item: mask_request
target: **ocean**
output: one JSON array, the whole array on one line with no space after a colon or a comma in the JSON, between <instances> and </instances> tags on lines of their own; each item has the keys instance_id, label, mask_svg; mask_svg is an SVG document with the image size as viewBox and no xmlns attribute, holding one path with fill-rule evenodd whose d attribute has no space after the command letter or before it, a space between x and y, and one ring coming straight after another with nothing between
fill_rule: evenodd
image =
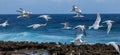
<instances>
[{"instance_id":1,"label":"ocean","mask_svg":"<svg viewBox=\"0 0 120 55\"><path fill-rule=\"evenodd\" d=\"M64 26L59 23L68 22L70 23L70 27L74 28L75 26L80 25L84 25L86 26L87 36L84 36L83 35L82 40L84 40L88 41L88 43L101 43L114 42L112 41L119 43L120 45L120 14L101 14L101 18L102 20L100 24L101 25L102 25L106 26L101 28L97 30L92 29L90 30L87 28L92 25L96 19L96 14L82 14L86 17L78 18L74 18L73 16L77 15L75 14L49 14L52 19L48 21L45 21L45 20L41 18L36 18L41 15L43 14L32 14L30 18L17 18L18 14L0 14L0 23L2 23L7 20L10 25L6 27L0 27L0 40L7 41L27 41L40 42L38 43L43 42L56 42L69 43L76 38L75 34L76 30L74 29L66 30L62 29L63 27ZM107 25L102 23L102 22L106 20L111 20L116 21L113 24L113 26L109 34L108 36L107 34ZM38 23L42 24L47 23L47 26L37 28L37 29L28 28L27 26L31 25L32 24L38 24ZM81 32L80 33L81 35Z\"/></svg>"}]
</instances>

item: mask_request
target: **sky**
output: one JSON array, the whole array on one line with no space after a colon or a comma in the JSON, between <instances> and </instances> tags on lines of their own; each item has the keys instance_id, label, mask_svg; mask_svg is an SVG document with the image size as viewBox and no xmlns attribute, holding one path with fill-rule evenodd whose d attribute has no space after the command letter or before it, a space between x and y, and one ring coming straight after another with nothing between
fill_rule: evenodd
<instances>
[{"instance_id":1,"label":"sky","mask_svg":"<svg viewBox=\"0 0 120 55\"><path fill-rule=\"evenodd\" d=\"M119 7L120 3L120 0L0 0L0 14L19 14L19 13L15 11L18 10L20 8L22 8L28 11L30 11L34 14L72 14L72 12L70 12L73 5L75 5L79 7L79 9L81 9L83 14L96 13L120 13L120 5Z\"/></svg>"}]
</instances>

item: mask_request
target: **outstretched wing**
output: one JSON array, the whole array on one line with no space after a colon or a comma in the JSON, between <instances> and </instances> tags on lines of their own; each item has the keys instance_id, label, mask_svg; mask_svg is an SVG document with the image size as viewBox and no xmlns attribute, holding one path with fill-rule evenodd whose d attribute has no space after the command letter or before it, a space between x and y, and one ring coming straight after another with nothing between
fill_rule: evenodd
<instances>
[{"instance_id":1,"label":"outstretched wing","mask_svg":"<svg viewBox=\"0 0 120 55\"><path fill-rule=\"evenodd\" d=\"M112 45L119 54L120 54L120 51L118 45L117 46L116 42L110 42L106 44L108 45Z\"/></svg>"},{"instance_id":2,"label":"outstretched wing","mask_svg":"<svg viewBox=\"0 0 120 55\"><path fill-rule=\"evenodd\" d=\"M100 14L98 12L97 17L97 18L94 24L92 24L96 26L97 24L98 26L101 20Z\"/></svg>"},{"instance_id":3,"label":"outstretched wing","mask_svg":"<svg viewBox=\"0 0 120 55\"><path fill-rule=\"evenodd\" d=\"M82 31L85 36L87 35L86 30L84 28Z\"/></svg>"},{"instance_id":4,"label":"outstretched wing","mask_svg":"<svg viewBox=\"0 0 120 55\"><path fill-rule=\"evenodd\" d=\"M108 23L107 33L108 35L111 29L112 25L111 23L110 23Z\"/></svg>"},{"instance_id":5,"label":"outstretched wing","mask_svg":"<svg viewBox=\"0 0 120 55\"><path fill-rule=\"evenodd\" d=\"M81 35L77 35L75 39L75 40L80 39L82 38L83 34L79 34Z\"/></svg>"}]
</instances>

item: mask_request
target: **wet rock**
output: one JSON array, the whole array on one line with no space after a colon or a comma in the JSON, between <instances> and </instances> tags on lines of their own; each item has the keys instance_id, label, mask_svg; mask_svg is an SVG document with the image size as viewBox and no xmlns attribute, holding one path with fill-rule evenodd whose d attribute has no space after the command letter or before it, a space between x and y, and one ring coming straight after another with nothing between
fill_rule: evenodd
<instances>
[{"instance_id":1,"label":"wet rock","mask_svg":"<svg viewBox=\"0 0 120 55\"><path fill-rule=\"evenodd\" d=\"M109 46L107 45L98 43L96 44L92 44L94 45L87 44L77 45L77 46L72 43L70 44L65 44L67 43L64 44L59 42L58 44L54 42L39 43L37 42L17 42L7 41L9 42L0 41L0 55L10 55L16 53L18 54L19 53L25 54L24 53L19 51L24 50L40 50L38 49L47 50L49 54L50 55L119 55L118 51L117 53L116 51L110 44ZM34 54L38 52L34 51L33 51Z\"/></svg>"}]
</instances>

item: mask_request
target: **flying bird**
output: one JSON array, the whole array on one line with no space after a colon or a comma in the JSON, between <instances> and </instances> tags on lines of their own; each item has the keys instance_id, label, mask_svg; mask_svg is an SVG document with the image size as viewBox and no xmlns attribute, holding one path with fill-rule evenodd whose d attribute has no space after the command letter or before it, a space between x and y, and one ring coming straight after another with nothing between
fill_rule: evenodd
<instances>
[{"instance_id":1,"label":"flying bird","mask_svg":"<svg viewBox=\"0 0 120 55\"><path fill-rule=\"evenodd\" d=\"M81 35L77 35L76 38L72 41L71 42L77 45L83 43L85 41L81 40L81 39L83 35L84 34L79 34Z\"/></svg>"},{"instance_id":2,"label":"flying bird","mask_svg":"<svg viewBox=\"0 0 120 55\"><path fill-rule=\"evenodd\" d=\"M0 24L0 26L5 27L9 25L7 20L6 22L5 20L5 22Z\"/></svg>"},{"instance_id":3,"label":"flying bird","mask_svg":"<svg viewBox=\"0 0 120 55\"><path fill-rule=\"evenodd\" d=\"M82 11L75 5L74 5L71 12L76 12L77 14L77 15L73 17L85 17L82 15L81 14Z\"/></svg>"},{"instance_id":4,"label":"flying bird","mask_svg":"<svg viewBox=\"0 0 120 55\"><path fill-rule=\"evenodd\" d=\"M36 29L42 26L46 26L48 24L46 23L44 24L33 24L26 27L33 27L31 28Z\"/></svg>"},{"instance_id":5,"label":"flying bird","mask_svg":"<svg viewBox=\"0 0 120 55\"><path fill-rule=\"evenodd\" d=\"M53 19L48 15L42 15L40 16L39 17L39 18L43 18L47 21L49 21L49 19Z\"/></svg>"},{"instance_id":6,"label":"flying bird","mask_svg":"<svg viewBox=\"0 0 120 55\"><path fill-rule=\"evenodd\" d=\"M71 27L69 27L69 22L64 22L66 23L60 23L64 25L63 29L71 29Z\"/></svg>"},{"instance_id":7,"label":"flying bird","mask_svg":"<svg viewBox=\"0 0 120 55\"><path fill-rule=\"evenodd\" d=\"M110 42L106 43L108 45L112 45L119 54L120 55L120 51L118 45L117 46L116 42Z\"/></svg>"},{"instance_id":8,"label":"flying bird","mask_svg":"<svg viewBox=\"0 0 120 55\"><path fill-rule=\"evenodd\" d=\"M91 28L95 29L99 29L99 28L104 26L100 25L102 26L99 25L101 21L101 18L99 13L97 13L97 18L93 25L88 27L90 28L88 29L93 29Z\"/></svg>"},{"instance_id":9,"label":"flying bird","mask_svg":"<svg viewBox=\"0 0 120 55\"><path fill-rule=\"evenodd\" d=\"M70 41L76 45L82 44L88 42L86 41L81 39L83 35L84 34L79 34L81 35L76 35L76 38L72 41Z\"/></svg>"},{"instance_id":10,"label":"flying bird","mask_svg":"<svg viewBox=\"0 0 120 55\"><path fill-rule=\"evenodd\" d=\"M103 22L101 23L106 23L108 26L107 31L107 33L108 35L112 27L112 23L115 21L109 20Z\"/></svg>"},{"instance_id":11,"label":"flying bird","mask_svg":"<svg viewBox=\"0 0 120 55\"><path fill-rule=\"evenodd\" d=\"M27 17L25 18L30 18L30 14L32 14L32 12L28 11L26 12L24 9L20 8L21 9L16 11L19 12L20 12L20 16L16 17L18 18Z\"/></svg>"},{"instance_id":12,"label":"flying bird","mask_svg":"<svg viewBox=\"0 0 120 55\"><path fill-rule=\"evenodd\" d=\"M86 30L84 25L79 25L77 26L73 29L77 29L76 35L79 34L81 28L83 34L86 36L87 35Z\"/></svg>"}]
</instances>

